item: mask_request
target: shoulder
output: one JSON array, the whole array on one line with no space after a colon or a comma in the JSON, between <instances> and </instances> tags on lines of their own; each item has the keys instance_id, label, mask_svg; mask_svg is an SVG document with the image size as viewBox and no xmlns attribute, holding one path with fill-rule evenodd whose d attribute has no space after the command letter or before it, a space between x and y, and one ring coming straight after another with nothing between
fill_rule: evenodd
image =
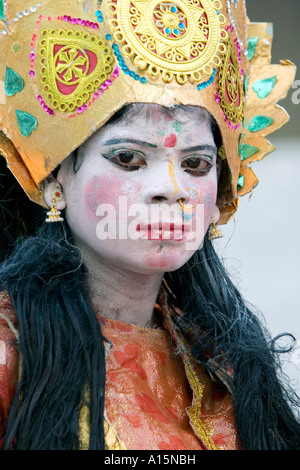
<instances>
[{"instance_id":1,"label":"shoulder","mask_svg":"<svg viewBox=\"0 0 300 470\"><path fill-rule=\"evenodd\" d=\"M0 324L2 325L6 324L4 323L13 325L13 330L17 331L17 316L11 299L7 291L1 291L0 294Z\"/></svg>"},{"instance_id":2,"label":"shoulder","mask_svg":"<svg viewBox=\"0 0 300 470\"><path fill-rule=\"evenodd\" d=\"M16 341L18 340L18 327L17 316L13 304L9 295L7 292L0 292L0 346L2 343L2 349L4 348L3 343L8 346L12 346L15 348ZM1 358L3 359L3 352L0 356L0 364L2 363Z\"/></svg>"},{"instance_id":3,"label":"shoulder","mask_svg":"<svg viewBox=\"0 0 300 470\"><path fill-rule=\"evenodd\" d=\"M12 401L17 383L19 378L18 355L18 329L16 313L9 295L5 292L0 292L0 435L2 430L1 428L6 420L9 412L10 405Z\"/></svg>"},{"instance_id":4,"label":"shoulder","mask_svg":"<svg viewBox=\"0 0 300 470\"><path fill-rule=\"evenodd\" d=\"M6 292L0 292L0 366L5 366L10 369L13 368L13 370L17 360L18 325L17 316L13 304L8 293ZM1 380L3 377L3 370L0 378Z\"/></svg>"}]
</instances>

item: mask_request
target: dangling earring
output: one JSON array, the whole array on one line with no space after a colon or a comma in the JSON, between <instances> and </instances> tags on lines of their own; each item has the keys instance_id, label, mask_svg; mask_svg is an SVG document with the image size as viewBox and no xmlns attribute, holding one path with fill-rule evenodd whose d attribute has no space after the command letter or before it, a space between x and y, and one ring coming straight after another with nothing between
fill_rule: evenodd
<instances>
[{"instance_id":1,"label":"dangling earring","mask_svg":"<svg viewBox=\"0 0 300 470\"><path fill-rule=\"evenodd\" d=\"M61 222L64 220L61 216L60 218L61 213L57 208L57 202L61 200L62 200L63 197L62 192L56 189L57 190L54 190L52 194L51 207L49 212L47 212L48 218L46 218L46 222Z\"/></svg>"},{"instance_id":2,"label":"dangling earring","mask_svg":"<svg viewBox=\"0 0 300 470\"><path fill-rule=\"evenodd\" d=\"M217 239L219 238L223 238L224 236L220 230L217 227L214 221L212 219L212 221L209 228L208 235L209 233L208 239L211 240Z\"/></svg>"}]
</instances>

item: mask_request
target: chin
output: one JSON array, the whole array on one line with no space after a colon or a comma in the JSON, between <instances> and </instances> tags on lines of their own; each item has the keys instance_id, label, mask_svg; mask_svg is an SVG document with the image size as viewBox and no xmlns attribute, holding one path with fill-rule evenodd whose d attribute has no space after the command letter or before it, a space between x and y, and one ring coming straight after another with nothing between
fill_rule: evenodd
<instances>
[{"instance_id":1,"label":"chin","mask_svg":"<svg viewBox=\"0 0 300 470\"><path fill-rule=\"evenodd\" d=\"M156 250L146 254L143 258L143 265L145 269L153 271L162 272L169 272L174 271L182 267L191 257L196 250L190 251L182 249L167 248L163 246L159 246Z\"/></svg>"}]
</instances>

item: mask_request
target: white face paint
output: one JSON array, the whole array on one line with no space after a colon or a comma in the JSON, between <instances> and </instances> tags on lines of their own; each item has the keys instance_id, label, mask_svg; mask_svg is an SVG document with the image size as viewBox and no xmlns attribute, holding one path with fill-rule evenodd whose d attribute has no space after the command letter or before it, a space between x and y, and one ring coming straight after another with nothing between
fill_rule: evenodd
<instances>
[{"instance_id":1,"label":"white face paint","mask_svg":"<svg viewBox=\"0 0 300 470\"><path fill-rule=\"evenodd\" d=\"M209 113L202 108L178 108L171 112L158 105L149 104L131 108L117 122L105 125L80 147L81 164L75 174L73 168L73 157L69 157L62 163L57 179L62 185L66 202L65 215L76 243L83 249L89 250L101 262L138 273L161 273L178 269L187 262L201 243L214 213L217 193L217 182L216 151ZM180 202L187 207L196 206L183 212ZM197 243L191 243L195 236L197 231Z\"/></svg>"}]
</instances>

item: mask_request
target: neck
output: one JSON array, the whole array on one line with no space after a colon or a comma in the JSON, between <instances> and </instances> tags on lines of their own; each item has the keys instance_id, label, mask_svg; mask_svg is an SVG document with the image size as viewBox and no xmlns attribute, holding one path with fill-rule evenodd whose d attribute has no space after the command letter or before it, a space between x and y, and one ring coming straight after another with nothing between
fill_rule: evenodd
<instances>
[{"instance_id":1,"label":"neck","mask_svg":"<svg viewBox=\"0 0 300 470\"><path fill-rule=\"evenodd\" d=\"M83 253L84 262L88 270L88 284L91 301L95 311L102 317L133 324L139 326L153 328L158 322L154 311L154 307L163 278L163 273L146 274L136 273L105 262L93 253L83 247L79 246Z\"/></svg>"}]
</instances>

